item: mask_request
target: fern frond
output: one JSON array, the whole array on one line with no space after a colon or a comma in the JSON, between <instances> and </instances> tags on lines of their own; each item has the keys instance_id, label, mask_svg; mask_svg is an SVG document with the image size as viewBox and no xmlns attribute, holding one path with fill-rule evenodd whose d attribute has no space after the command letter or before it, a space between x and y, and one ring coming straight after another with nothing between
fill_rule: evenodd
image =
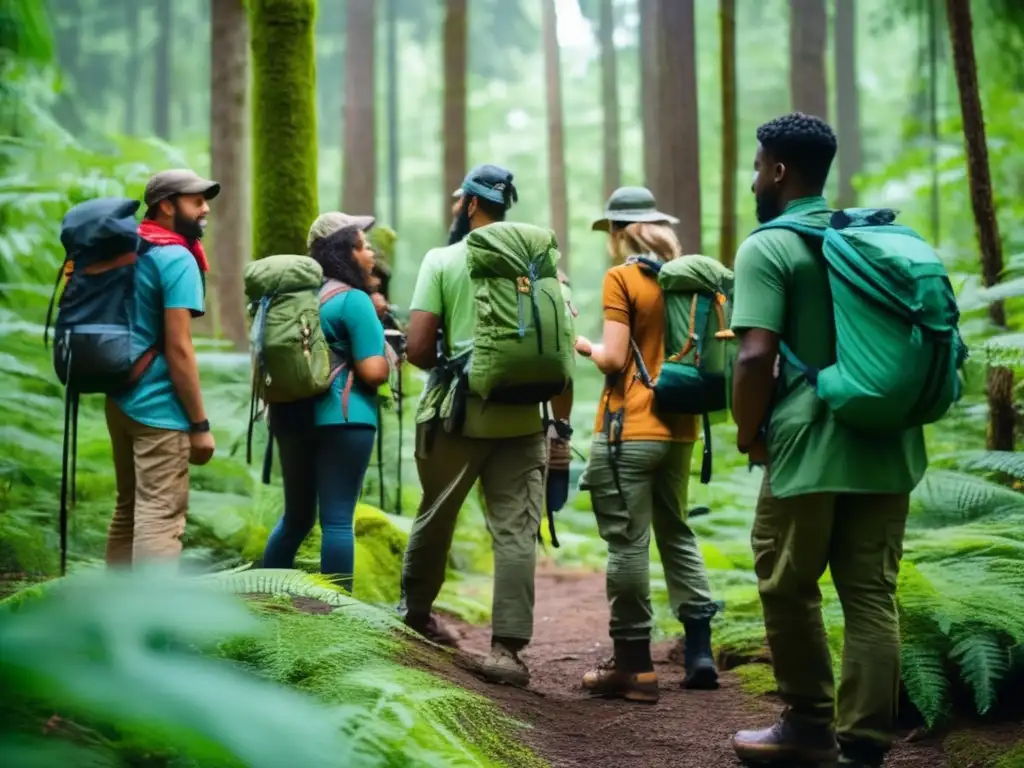
<instances>
[{"instance_id":1,"label":"fern frond","mask_svg":"<svg viewBox=\"0 0 1024 768\"><path fill-rule=\"evenodd\" d=\"M1024 495L982 478L962 472L945 470L931 470L913 494L917 519L931 526L965 523L983 518L994 519L1024 516Z\"/></svg>"},{"instance_id":2,"label":"fern frond","mask_svg":"<svg viewBox=\"0 0 1024 768\"><path fill-rule=\"evenodd\" d=\"M327 578L321 575L286 569L257 569L237 570L207 575L199 577L224 590L238 594L283 595L314 599L338 608L347 607L356 601L346 595L344 591Z\"/></svg>"},{"instance_id":3,"label":"fern frond","mask_svg":"<svg viewBox=\"0 0 1024 768\"><path fill-rule=\"evenodd\" d=\"M904 641L901 647L901 664L903 681L910 699L925 721L928 728L932 728L947 717L951 710L949 683L945 666L945 654L935 646L928 644L908 643Z\"/></svg>"},{"instance_id":4,"label":"fern frond","mask_svg":"<svg viewBox=\"0 0 1024 768\"><path fill-rule=\"evenodd\" d=\"M957 463L960 470L968 472L982 472L997 473L1011 476L1018 480L1024 481L1024 453L1018 453L1011 451L972 451L961 454Z\"/></svg>"},{"instance_id":5,"label":"fern frond","mask_svg":"<svg viewBox=\"0 0 1024 768\"><path fill-rule=\"evenodd\" d=\"M995 704L998 698L1000 684L1006 677L1010 667L1009 649L990 632L972 632L968 628L950 651L951 658L959 664L963 678L971 688L973 693L977 712L981 715L987 714Z\"/></svg>"}]
</instances>

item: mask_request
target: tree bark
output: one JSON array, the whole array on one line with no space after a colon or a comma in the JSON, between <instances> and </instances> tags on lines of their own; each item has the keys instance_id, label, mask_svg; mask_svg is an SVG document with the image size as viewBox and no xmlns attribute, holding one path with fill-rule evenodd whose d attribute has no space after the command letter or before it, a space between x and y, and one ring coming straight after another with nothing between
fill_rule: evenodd
<instances>
[{"instance_id":1,"label":"tree bark","mask_svg":"<svg viewBox=\"0 0 1024 768\"><path fill-rule=\"evenodd\" d=\"M856 13L854 0L836 0L834 36L834 59L836 78L837 135L838 143L838 207L855 207L857 203L857 193L852 180L862 169L862 141L860 121L859 89L857 81L856 46Z\"/></svg>"},{"instance_id":2,"label":"tree bark","mask_svg":"<svg viewBox=\"0 0 1024 768\"><path fill-rule=\"evenodd\" d=\"M124 113L123 129L126 136L133 136L137 133L138 125L137 119L139 74L141 63L139 38L140 34L140 20L139 5L137 0L124 0L124 9L128 39L127 43L128 47L125 72Z\"/></svg>"},{"instance_id":3,"label":"tree bark","mask_svg":"<svg viewBox=\"0 0 1024 768\"><path fill-rule=\"evenodd\" d=\"M315 89L314 27L316 8L315 0L247 0L250 11L252 85L253 191L253 257L258 258L273 254L305 254L308 229L318 212L317 193L317 133Z\"/></svg>"},{"instance_id":4,"label":"tree bark","mask_svg":"<svg viewBox=\"0 0 1024 768\"><path fill-rule=\"evenodd\" d=\"M211 0L211 177L225 185L227 193L217 198L212 223L211 271L215 283L221 333L239 349L247 343L247 327L242 273L249 256L250 244L247 240L250 231L248 200L247 150L248 30L244 0Z\"/></svg>"},{"instance_id":5,"label":"tree bark","mask_svg":"<svg viewBox=\"0 0 1024 768\"><path fill-rule=\"evenodd\" d=\"M619 105L617 82L617 56L614 41L615 22L613 0L601 0L600 10L599 31L602 71L602 87L604 162L604 194L606 200L621 184Z\"/></svg>"},{"instance_id":6,"label":"tree bark","mask_svg":"<svg viewBox=\"0 0 1024 768\"><path fill-rule=\"evenodd\" d=\"M986 385L989 408L989 417L987 429L987 449L997 451L1015 451L1015 432L1017 415L1013 402L1013 372L1011 368L1000 366L988 367Z\"/></svg>"},{"instance_id":7,"label":"tree bark","mask_svg":"<svg viewBox=\"0 0 1024 768\"><path fill-rule=\"evenodd\" d=\"M551 197L550 206L552 226L556 236L561 256L561 268L565 274L571 276L570 266L566 177L565 164L564 127L560 74L560 54L557 36L557 18L554 0L544 0L543 11L543 32L548 121L548 160Z\"/></svg>"},{"instance_id":8,"label":"tree bark","mask_svg":"<svg viewBox=\"0 0 1024 768\"><path fill-rule=\"evenodd\" d=\"M659 200L663 193L659 188L659 125L658 104L660 48L659 19L660 0L639 0L640 26L641 89L640 87L644 173L645 184Z\"/></svg>"},{"instance_id":9,"label":"tree bark","mask_svg":"<svg viewBox=\"0 0 1024 768\"><path fill-rule=\"evenodd\" d=\"M735 0L720 0L719 6L721 43L720 62L722 89L722 174L720 234L719 238L720 262L731 268L734 262L736 247L736 195L738 163L736 45L736 27Z\"/></svg>"},{"instance_id":10,"label":"tree bark","mask_svg":"<svg viewBox=\"0 0 1024 768\"><path fill-rule=\"evenodd\" d=\"M171 136L170 119L170 110L172 97L171 74L172 59L171 40L173 33L172 11L175 4L169 2L158 2L156 6L157 14L157 37L155 59L155 80L153 92L153 133L165 141L169 141Z\"/></svg>"},{"instance_id":11,"label":"tree bark","mask_svg":"<svg viewBox=\"0 0 1024 768\"><path fill-rule=\"evenodd\" d=\"M348 0L348 13L346 25L346 42L344 132L342 210L350 213L375 215L376 189L375 72L375 0Z\"/></svg>"},{"instance_id":12,"label":"tree bark","mask_svg":"<svg viewBox=\"0 0 1024 768\"><path fill-rule=\"evenodd\" d=\"M694 0L661 0L659 12L659 42L660 58L658 98L659 131L658 196L659 208L679 218L678 233L684 253L700 253L702 249L702 226L697 78L695 36Z\"/></svg>"},{"instance_id":13,"label":"tree bark","mask_svg":"<svg viewBox=\"0 0 1024 768\"><path fill-rule=\"evenodd\" d=\"M790 0L790 84L793 110L828 120L828 107L825 56L827 29L827 17L824 0Z\"/></svg>"},{"instance_id":14,"label":"tree bark","mask_svg":"<svg viewBox=\"0 0 1024 768\"><path fill-rule=\"evenodd\" d=\"M980 97L973 40L973 25L969 0L947 0L947 15L962 116L972 204L981 252L981 268L984 285L990 288L998 283L1003 269L1002 246L995 210L982 106ZM1002 300L989 305L990 318L995 325L1002 327L1006 325L1005 309Z\"/></svg>"},{"instance_id":15,"label":"tree bark","mask_svg":"<svg viewBox=\"0 0 1024 768\"><path fill-rule=\"evenodd\" d=\"M443 99L443 221L447 224L451 219L452 192L460 187L467 172L466 135L468 29L467 0L446 0L443 33L444 90Z\"/></svg>"}]
</instances>

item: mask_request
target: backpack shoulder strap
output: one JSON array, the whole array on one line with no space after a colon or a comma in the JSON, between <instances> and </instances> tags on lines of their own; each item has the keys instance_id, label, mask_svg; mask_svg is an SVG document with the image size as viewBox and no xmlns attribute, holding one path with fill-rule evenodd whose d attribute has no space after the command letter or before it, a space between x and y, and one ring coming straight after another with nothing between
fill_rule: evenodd
<instances>
[{"instance_id":1,"label":"backpack shoulder strap","mask_svg":"<svg viewBox=\"0 0 1024 768\"><path fill-rule=\"evenodd\" d=\"M318 293L320 306L322 306L328 301L338 295L352 290L351 286L343 282L332 279L328 279L321 286Z\"/></svg>"}]
</instances>

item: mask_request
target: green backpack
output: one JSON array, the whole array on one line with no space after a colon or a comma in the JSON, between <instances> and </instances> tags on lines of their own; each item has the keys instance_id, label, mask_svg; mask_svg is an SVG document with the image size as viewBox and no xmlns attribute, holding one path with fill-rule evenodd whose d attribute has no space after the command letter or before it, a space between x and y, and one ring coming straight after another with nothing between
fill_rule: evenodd
<instances>
[{"instance_id":1,"label":"green backpack","mask_svg":"<svg viewBox=\"0 0 1024 768\"><path fill-rule=\"evenodd\" d=\"M319 307L334 296L350 288L337 281L324 282L322 268L313 258L301 255L272 255L246 265L243 276L252 322L250 339L253 368L253 397L268 403L292 402L317 396L329 389L334 379L344 366L342 357L329 347L320 323Z\"/></svg>"},{"instance_id":2,"label":"green backpack","mask_svg":"<svg viewBox=\"0 0 1024 768\"><path fill-rule=\"evenodd\" d=\"M725 410L729 404L735 335L730 328L733 273L716 260L702 255L686 255L667 262L641 257L633 257L626 263L636 263L655 276L663 294L665 311L665 359L656 379L652 380L635 342L630 339L641 380L653 390L656 410L661 413L702 415L704 448L701 482L707 485L711 476L711 431L710 414Z\"/></svg>"},{"instance_id":3,"label":"green backpack","mask_svg":"<svg viewBox=\"0 0 1024 768\"><path fill-rule=\"evenodd\" d=\"M820 212L779 217L756 230L783 228L801 235L827 266L835 326L835 362L819 370L801 362L785 344L780 345L783 358L811 383L838 420L862 430L893 432L936 422L963 393L959 373L967 357L967 348L958 332L959 308L942 260L928 243L912 229L895 223L896 214L893 210L855 208L833 212L826 226Z\"/></svg>"},{"instance_id":4,"label":"green backpack","mask_svg":"<svg viewBox=\"0 0 1024 768\"><path fill-rule=\"evenodd\" d=\"M573 321L558 278L557 263L559 256L553 232L524 223L499 222L475 230L467 237L469 273L474 286L475 318L474 344L469 364L468 379L469 390L483 399L506 403L527 404L542 403L563 392L572 380L574 369L574 336Z\"/></svg>"}]
</instances>

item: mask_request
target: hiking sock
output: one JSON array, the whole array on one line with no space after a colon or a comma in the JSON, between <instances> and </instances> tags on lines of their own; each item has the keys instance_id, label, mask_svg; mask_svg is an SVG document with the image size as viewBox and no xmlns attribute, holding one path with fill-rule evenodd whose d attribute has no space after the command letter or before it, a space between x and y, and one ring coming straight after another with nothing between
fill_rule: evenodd
<instances>
[{"instance_id":1,"label":"hiking sock","mask_svg":"<svg viewBox=\"0 0 1024 768\"><path fill-rule=\"evenodd\" d=\"M528 643L528 641L520 638L513 638L493 636L491 643L492 650L498 643L513 653L518 654Z\"/></svg>"},{"instance_id":2,"label":"hiking sock","mask_svg":"<svg viewBox=\"0 0 1024 768\"><path fill-rule=\"evenodd\" d=\"M630 673L640 673L653 671L653 662L651 657L650 640L613 640L616 669Z\"/></svg>"}]
</instances>

